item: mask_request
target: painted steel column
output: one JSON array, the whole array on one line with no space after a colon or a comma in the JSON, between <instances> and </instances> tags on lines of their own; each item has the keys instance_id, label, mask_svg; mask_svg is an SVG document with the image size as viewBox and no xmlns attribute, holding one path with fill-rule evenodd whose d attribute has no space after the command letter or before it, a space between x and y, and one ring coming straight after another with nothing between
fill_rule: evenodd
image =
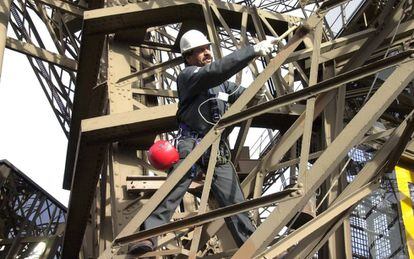
<instances>
[{"instance_id":1,"label":"painted steel column","mask_svg":"<svg viewBox=\"0 0 414 259\"><path fill-rule=\"evenodd\" d=\"M217 33L213 17L211 12L209 0L205 0L203 5L201 3L207 28L208 34L208 38L210 39L213 51L214 57L216 59L221 59L223 55L222 56L222 52L220 48L220 41L218 37L218 33Z\"/></svg>"},{"instance_id":2,"label":"painted steel column","mask_svg":"<svg viewBox=\"0 0 414 259\"><path fill-rule=\"evenodd\" d=\"M116 143L112 143L110 148L108 161L110 197L111 205L112 230L114 236L118 235L130 220L131 211L137 211L138 207L134 205L129 207L129 211L124 210L125 206L129 203L129 198L125 195L126 177L126 172L130 175L138 176L143 174L142 168L138 166L137 156L135 148L124 147ZM128 82L124 84L117 84L120 78L130 75L130 57L131 53L128 45L111 40L108 43L108 86L109 114L118 114L133 111L134 107L139 105L141 109L146 109L145 104L135 101L132 96L132 86L133 82ZM139 64L133 65L139 70Z\"/></svg>"},{"instance_id":3,"label":"painted steel column","mask_svg":"<svg viewBox=\"0 0 414 259\"><path fill-rule=\"evenodd\" d=\"M2 68L4 52L6 43L7 33L7 29L9 18L10 12L10 8L12 1L13 0L3 0L0 4L0 79L1 77Z\"/></svg>"},{"instance_id":4,"label":"painted steel column","mask_svg":"<svg viewBox=\"0 0 414 259\"><path fill-rule=\"evenodd\" d=\"M211 189L214 173L215 168L217 160L217 154L219 146L219 139L217 139L213 145L211 149L207 172L200 202L200 206L198 211L198 215L204 214L207 210L208 201ZM188 257L191 259L196 259L196 254L198 250L200 240L203 226L202 225L195 228L193 235L193 239L192 239L190 251Z\"/></svg>"}]
</instances>

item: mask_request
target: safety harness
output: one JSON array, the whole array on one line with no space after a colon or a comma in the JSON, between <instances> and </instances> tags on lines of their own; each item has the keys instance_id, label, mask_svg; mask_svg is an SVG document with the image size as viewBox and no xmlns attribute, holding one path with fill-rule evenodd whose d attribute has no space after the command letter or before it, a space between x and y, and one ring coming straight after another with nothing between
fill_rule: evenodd
<instances>
[{"instance_id":1,"label":"safety harness","mask_svg":"<svg viewBox=\"0 0 414 259\"><path fill-rule=\"evenodd\" d=\"M179 140L190 138L195 141L196 145L200 143L201 140L204 136L204 134L201 134L196 131L191 129L187 124L181 122L179 125ZM225 164L229 162L231 157L229 148L224 139L220 141L216 165L221 165ZM220 120L221 116L218 104L218 98L217 98L219 94L214 93L214 89L209 89L208 93L210 98L212 99L210 105L212 118L215 124ZM199 161L203 167L207 167L211 151L209 148L202 156ZM225 102L225 109L226 111L229 105L227 101L221 100ZM225 93L225 89L222 83L219 88ZM191 170L194 171L196 170L195 166L194 164ZM196 172L193 173L196 174Z\"/></svg>"},{"instance_id":2,"label":"safety harness","mask_svg":"<svg viewBox=\"0 0 414 259\"><path fill-rule=\"evenodd\" d=\"M187 124L181 123L180 124L180 136L178 141L187 139L191 138L194 142L196 146L197 145L201 142L201 140L204 136L204 135L190 129ZM222 165L227 163L230 161L231 157L230 151L228 146L224 139L221 139L219 146L217 157L217 161L216 164L218 165ZM209 160L211 151L210 147L207 151L205 151L198 162L204 167L207 167Z\"/></svg>"},{"instance_id":3,"label":"safety harness","mask_svg":"<svg viewBox=\"0 0 414 259\"><path fill-rule=\"evenodd\" d=\"M220 94L220 91L217 95L214 91L214 88L212 88L208 90L209 95L209 99L211 99L210 103L211 107L211 112L212 118L214 123L216 123L220 120L221 116L221 114L219 108L218 101L219 99L223 101L225 103L225 107L224 111L226 111L228 108L229 107L228 100L223 100L219 98ZM223 84L220 84L220 88L224 94L225 92L226 94L226 90L224 86L224 82Z\"/></svg>"}]
</instances>

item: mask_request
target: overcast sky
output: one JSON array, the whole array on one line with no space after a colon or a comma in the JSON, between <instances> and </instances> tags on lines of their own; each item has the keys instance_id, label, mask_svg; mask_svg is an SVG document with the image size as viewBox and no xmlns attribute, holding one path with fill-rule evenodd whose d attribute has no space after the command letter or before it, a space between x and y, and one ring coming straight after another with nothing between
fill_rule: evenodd
<instances>
[{"instance_id":1,"label":"overcast sky","mask_svg":"<svg viewBox=\"0 0 414 259\"><path fill-rule=\"evenodd\" d=\"M0 88L0 118L1 122L0 131L0 159L6 159L66 206L68 202L69 192L62 189L62 185L66 154L67 140L59 124L33 71L30 66L26 57L22 54L6 49L4 57L3 70L1 75Z\"/></svg>"}]
</instances>

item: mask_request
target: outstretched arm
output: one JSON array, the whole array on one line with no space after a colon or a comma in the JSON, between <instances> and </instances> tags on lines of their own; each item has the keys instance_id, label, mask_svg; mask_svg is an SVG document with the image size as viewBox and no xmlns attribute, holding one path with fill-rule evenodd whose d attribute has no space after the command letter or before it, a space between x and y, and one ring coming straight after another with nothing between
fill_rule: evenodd
<instances>
[{"instance_id":1,"label":"outstretched arm","mask_svg":"<svg viewBox=\"0 0 414 259\"><path fill-rule=\"evenodd\" d=\"M224 82L249 64L249 63L256 55L253 47L249 46L235 51L219 60L213 62L203 67L189 66L182 71L177 80L178 89L185 87L186 90L181 92L189 93L188 94L187 98L194 96L205 90L212 88Z\"/></svg>"}]
</instances>

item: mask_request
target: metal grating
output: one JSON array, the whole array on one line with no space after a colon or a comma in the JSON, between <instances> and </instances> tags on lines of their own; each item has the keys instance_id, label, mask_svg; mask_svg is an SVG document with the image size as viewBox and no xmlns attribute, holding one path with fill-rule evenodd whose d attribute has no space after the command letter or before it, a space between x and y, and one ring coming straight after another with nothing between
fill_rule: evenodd
<instances>
[{"instance_id":1,"label":"metal grating","mask_svg":"<svg viewBox=\"0 0 414 259\"><path fill-rule=\"evenodd\" d=\"M350 221L353 258L406 258L407 254L405 246L401 236L402 230L400 223L400 217L397 204L398 200L395 193L396 187L395 176L394 172L386 174L383 178L379 189L361 201L355 208L349 218ZM365 163L374 156L370 153L357 148L348 153L351 160L348 170L347 179L349 183L354 179L355 175Z\"/></svg>"}]
</instances>

